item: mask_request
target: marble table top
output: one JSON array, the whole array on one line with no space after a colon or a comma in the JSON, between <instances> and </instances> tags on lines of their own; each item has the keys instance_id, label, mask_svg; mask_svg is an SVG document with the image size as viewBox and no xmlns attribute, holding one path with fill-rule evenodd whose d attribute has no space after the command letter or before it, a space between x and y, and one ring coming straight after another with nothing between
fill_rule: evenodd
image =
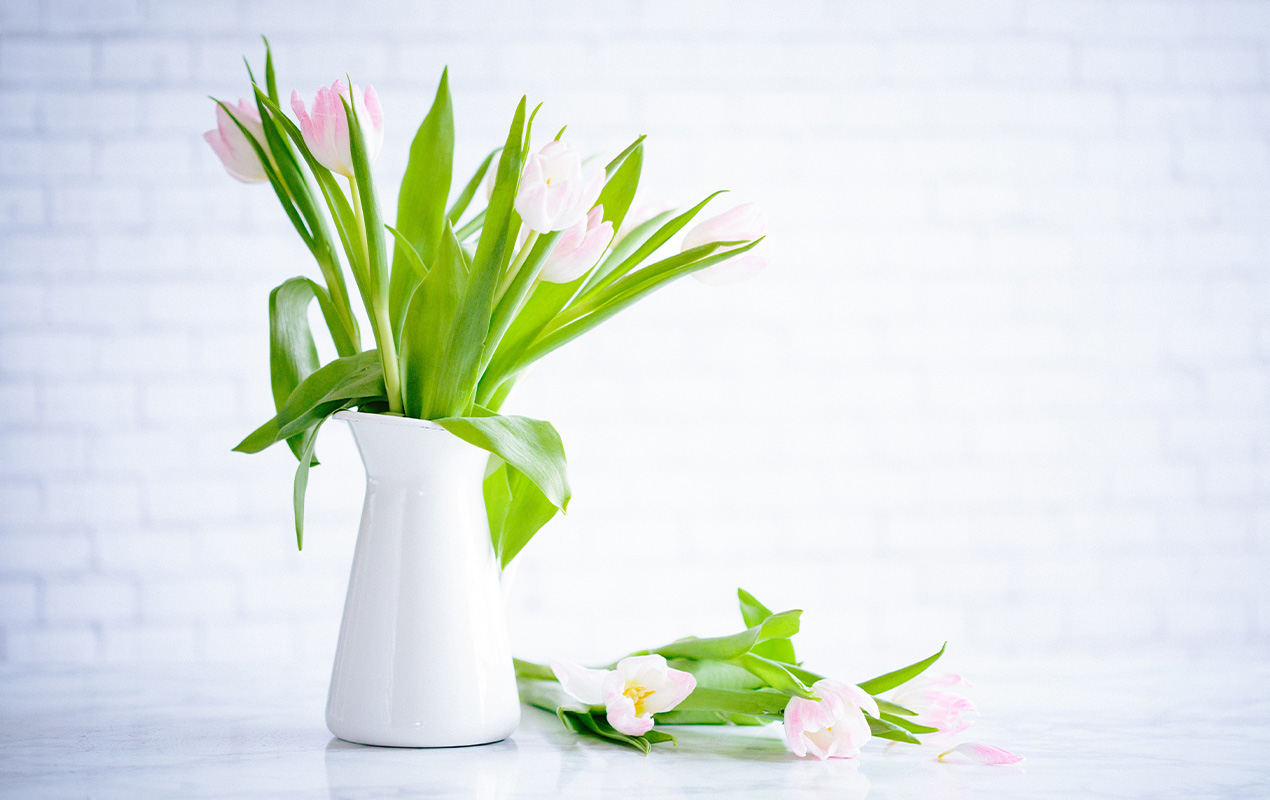
<instances>
[{"instance_id":1,"label":"marble table top","mask_svg":"<svg viewBox=\"0 0 1270 800\"><path fill-rule=\"evenodd\" d=\"M1003 663L976 671L976 699L984 713L972 736L1023 754L1027 760L1011 768L939 763L930 749L870 742L858 760L818 762L788 755L776 729L681 728L678 747L661 746L650 756L567 734L552 715L527 707L520 730L508 741L479 747L419 751L364 747L333 740L322 724L326 671L282 666L0 667L0 795L9 798L44 797L509 798L949 798L1270 798L1270 660L1242 658L1197 664L1104 660Z\"/></svg>"}]
</instances>

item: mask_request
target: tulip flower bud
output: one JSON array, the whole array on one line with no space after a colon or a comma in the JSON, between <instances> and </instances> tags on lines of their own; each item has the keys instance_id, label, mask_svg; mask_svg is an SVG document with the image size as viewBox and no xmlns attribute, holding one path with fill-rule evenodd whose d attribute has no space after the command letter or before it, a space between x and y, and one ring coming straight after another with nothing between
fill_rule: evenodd
<instances>
[{"instance_id":1,"label":"tulip flower bud","mask_svg":"<svg viewBox=\"0 0 1270 800\"><path fill-rule=\"evenodd\" d=\"M598 205L590 211L584 219L564 231L558 239L539 275L542 280L554 283L569 283L582 276L595 265L614 236L612 222L603 219L603 205Z\"/></svg>"},{"instance_id":2,"label":"tulip flower bud","mask_svg":"<svg viewBox=\"0 0 1270 800\"><path fill-rule=\"evenodd\" d=\"M581 158L562 141L552 141L527 158L514 206L526 225L535 232L542 233L567 229L582 221L598 199L604 185L605 171L601 166L584 171Z\"/></svg>"},{"instance_id":3,"label":"tulip flower bud","mask_svg":"<svg viewBox=\"0 0 1270 800\"><path fill-rule=\"evenodd\" d=\"M747 203L697 225L686 234L680 252L714 242L745 242L757 239L766 235L766 216L754 203ZM692 273L695 278L708 285L722 285L742 281L755 275L768 265L768 259L752 250L737 257Z\"/></svg>"},{"instance_id":4,"label":"tulip flower bud","mask_svg":"<svg viewBox=\"0 0 1270 800\"><path fill-rule=\"evenodd\" d=\"M268 152L262 122L257 109L241 99L236 106L232 106L232 117L221 104L216 105L217 129L205 132L204 137L231 176L245 183L266 181L267 174L254 148L235 120L248 130L256 141Z\"/></svg>"},{"instance_id":5,"label":"tulip flower bud","mask_svg":"<svg viewBox=\"0 0 1270 800\"><path fill-rule=\"evenodd\" d=\"M298 91L292 90L291 105L298 119L305 143L316 160L329 169L350 178L354 177L348 122L341 97L351 102L361 125L366 145L368 162L373 163L381 148L383 140L383 115L374 87L368 86L364 93L355 84L350 92L342 81L337 80L331 86L318 88L310 116Z\"/></svg>"}]
</instances>

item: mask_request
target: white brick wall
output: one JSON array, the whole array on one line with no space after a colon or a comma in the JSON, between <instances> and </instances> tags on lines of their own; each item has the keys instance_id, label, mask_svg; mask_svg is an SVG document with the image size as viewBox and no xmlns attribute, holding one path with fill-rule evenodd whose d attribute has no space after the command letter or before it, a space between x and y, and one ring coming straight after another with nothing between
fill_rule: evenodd
<instances>
[{"instance_id":1,"label":"white brick wall","mask_svg":"<svg viewBox=\"0 0 1270 800\"><path fill-rule=\"evenodd\" d=\"M518 651L604 659L627 646L734 626L731 592L738 582L774 604L808 608L805 652L827 659L904 658L945 639L982 653L1239 648L1270 646L1270 241L1270 2L982 0L958 2L339 2L15 0L0 5L0 634L0 660L329 659L362 491L348 433L329 425L311 490L308 549L295 553L289 517L290 454L241 457L228 448L269 414L265 305L268 288L312 266L266 188L234 184L199 138L213 119L208 95L245 96L241 55L260 65L259 33L274 41L282 87L308 91L347 72L380 90L389 123L379 170L388 202L442 64L450 64L464 170L498 140L520 92L546 102L541 130L568 122L576 141L606 152L649 133L644 198L682 204L723 186L761 202L769 212L777 264L753 283L724 290L680 284L543 363L512 400L517 411L554 420L566 438L577 492L572 513L530 546L516 575L511 616ZM613 592L615 563L648 589L637 597Z\"/></svg>"}]
</instances>

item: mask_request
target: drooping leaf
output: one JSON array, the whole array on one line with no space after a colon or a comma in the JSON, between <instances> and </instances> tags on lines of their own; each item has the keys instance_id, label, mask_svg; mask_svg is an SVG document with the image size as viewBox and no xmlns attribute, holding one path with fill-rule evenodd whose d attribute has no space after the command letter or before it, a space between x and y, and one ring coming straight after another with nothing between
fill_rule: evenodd
<instances>
[{"instance_id":1,"label":"drooping leaf","mask_svg":"<svg viewBox=\"0 0 1270 800\"><path fill-rule=\"evenodd\" d=\"M553 506L566 511L571 494L568 482L564 449L558 433L549 422L518 416L489 416L485 417L451 417L434 420L440 425L461 439L498 456L521 473L536 486Z\"/></svg>"},{"instance_id":2,"label":"drooping leaf","mask_svg":"<svg viewBox=\"0 0 1270 800\"><path fill-rule=\"evenodd\" d=\"M442 74L433 104L420 126L411 145L409 159L399 192L396 229L427 265L433 263L440 246L452 176L454 143L454 120L446 68ZM389 302L394 329L399 332L407 304L423 277L408 258L402 242L398 241L394 250Z\"/></svg>"},{"instance_id":3,"label":"drooping leaf","mask_svg":"<svg viewBox=\"0 0 1270 800\"><path fill-rule=\"evenodd\" d=\"M382 370L375 351L366 351L355 355L336 359L318 369L302 381L291 394L278 414L247 436L234 450L247 453L255 453L306 430L350 400L356 405L385 398Z\"/></svg>"},{"instance_id":4,"label":"drooping leaf","mask_svg":"<svg viewBox=\"0 0 1270 800\"><path fill-rule=\"evenodd\" d=\"M315 461L314 452L318 434L329 415L317 421L306 435L305 443L295 475L293 487L293 505L297 543L297 548L302 550L304 522L304 512L308 478L311 464Z\"/></svg>"},{"instance_id":5,"label":"drooping leaf","mask_svg":"<svg viewBox=\"0 0 1270 800\"><path fill-rule=\"evenodd\" d=\"M946 648L946 642L937 653L923 660L902 668L860 683L860 688L869 693L875 695L895 688L918 676L942 656Z\"/></svg>"},{"instance_id":6,"label":"drooping leaf","mask_svg":"<svg viewBox=\"0 0 1270 800\"><path fill-rule=\"evenodd\" d=\"M556 506L524 474L504 462L485 479L484 489L493 545L501 566L506 567L529 541L557 512Z\"/></svg>"},{"instance_id":7,"label":"drooping leaf","mask_svg":"<svg viewBox=\"0 0 1270 800\"><path fill-rule=\"evenodd\" d=\"M287 400L298 385L319 367L318 355L309 325L307 311L310 303L321 289L305 278L298 277L288 280L271 291L269 299L270 343L270 373L272 393L277 411L281 411ZM301 434L286 440L297 458L301 457L304 445Z\"/></svg>"}]
</instances>

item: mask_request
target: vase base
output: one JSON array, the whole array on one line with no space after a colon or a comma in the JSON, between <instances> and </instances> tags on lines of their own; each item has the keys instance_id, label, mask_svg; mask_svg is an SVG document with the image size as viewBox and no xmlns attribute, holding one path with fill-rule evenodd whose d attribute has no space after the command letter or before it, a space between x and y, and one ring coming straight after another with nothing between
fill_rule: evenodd
<instances>
[{"instance_id":1,"label":"vase base","mask_svg":"<svg viewBox=\"0 0 1270 800\"><path fill-rule=\"evenodd\" d=\"M336 736L339 741L346 744L358 746L403 749L441 749L475 747L500 743L510 738L510 734L496 738L465 743L445 744L422 744L381 741L362 741Z\"/></svg>"}]
</instances>

